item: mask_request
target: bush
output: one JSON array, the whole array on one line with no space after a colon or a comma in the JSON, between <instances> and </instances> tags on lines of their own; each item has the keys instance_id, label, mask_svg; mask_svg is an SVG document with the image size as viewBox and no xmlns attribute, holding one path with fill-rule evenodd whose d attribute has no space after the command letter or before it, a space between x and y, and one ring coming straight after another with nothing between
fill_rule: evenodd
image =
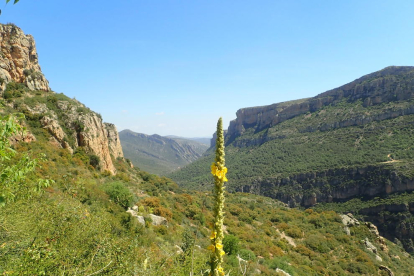
<instances>
[{"instance_id":1,"label":"bush","mask_svg":"<svg viewBox=\"0 0 414 276\"><path fill-rule=\"evenodd\" d=\"M145 206L147 206L151 208L156 208L160 206L160 199L157 197L149 197L140 201L139 203Z\"/></svg>"},{"instance_id":2,"label":"bush","mask_svg":"<svg viewBox=\"0 0 414 276\"><path fill-rule=\"evenodd\" d=\"M96 169L99 170L100 166L99 167L100 162L100 158L96 155L90 155L89 158L89 164Z\"/></svg>"},{"instance_id":3,"label":"bush","mask_svg":"<svg viewBox=\"0 0 414 276\"><path fill-rule=\"evenodd\" d=\"M154 215L165 217L168 221L171 221L172 216L172 212L168 209L161 206L155 208L153 214L154 212Z\"/></svg>"},{"instance_id":4,"label":"bush","mask_svg":"<svg viewBox=\"0 0 414 276\"><path fill-rule=\"evenodd\" d=\"M229 255L233 255L237 254L240 248L239 247L239 240L236 236L230 235L226 235L223 240L223 250Z\"/></svg>"},{"instance_id":5,"label":"bush","mask_svg":"<svg viewBox=\"0 0 414 276\"><path fill-rule=\"evenodd\" d=\"M256 260L256 256L254 252L250 250L246 249L240 249L239 252L239 256L243 259L249 261L254 261Z\"/></svg>"},{"instance_id":6,"label":"bush","mask_svg":"<svg viewBox=\"0 0 414 276\"><path fill-rule=\"evenodd\" d=\"M126 209L132 205L133 198L133 194L131 192L123 183L119 182L109 182L111 183L107 183L102 186L102 190L106 192L109 195L110 199L121 206Z\"/></svg>"}]
</instances>

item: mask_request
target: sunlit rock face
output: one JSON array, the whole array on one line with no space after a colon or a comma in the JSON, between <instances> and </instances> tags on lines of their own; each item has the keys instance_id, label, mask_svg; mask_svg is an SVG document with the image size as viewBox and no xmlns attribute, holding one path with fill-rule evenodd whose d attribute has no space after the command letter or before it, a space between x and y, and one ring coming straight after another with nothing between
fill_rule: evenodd
<instances>
[{"instance_id":1,"label":"sunlit rock face","mask_svg":"<svg viewBox=\"0 0 414 276\"><path fill-rule=\"evenodd\" d=\"M1 49L0 60L0 93L6 88L6 84L12 81L26 84L29 89L34 90L50 91L49 83L43 74L40 67L34 38L30 35L25 35L21 29L12 24L0 25L0 45Z\"/></svg>"}]
</instances>

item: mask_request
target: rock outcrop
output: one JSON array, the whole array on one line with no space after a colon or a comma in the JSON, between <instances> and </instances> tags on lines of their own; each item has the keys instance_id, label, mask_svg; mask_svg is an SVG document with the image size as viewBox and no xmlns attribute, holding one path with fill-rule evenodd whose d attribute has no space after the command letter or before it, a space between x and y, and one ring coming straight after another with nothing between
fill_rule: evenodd
<instances>
[{"instance_id":1,"label":"rock outcrop","mask_svg":"<svg viewBox=\"0 0 414 276\"><path fill-rule=\"evenodd\" d=\"M300 205L307 207L312 206L321 202L339 202L348 200L357 197L372 197L400 192L414 191L414 179L398 174L393 170L385 166L371 166L356 168L350 168L332 169L323 171L293 174L288 177L283 177L263 178L254 180L252 184L237 187L236 191L253 193L268 196L282 201L288 204L292 207ZM347 185L343 185L343 179L347 179Z\"/></svg>"},{"instance_id":2,"label":"rock outcrop","mask_svg":"<svg viewBox=\"0 0 414 276\"><path fill-rule=\"evenodd\" d=\"M55 112L48 112L54 115L54 119L46 116L41 119L43 125L64 148L67 148L71 151L79 147L83 147L87 153L95 155L99 157L101 170L106 170L112 173L116 171L111 158L111 154L114 158L123 157L122 149L120 145L119 138L115 125L102 122L101 116L89 110L82 104L78 102L71 103L68 101L57 101L57 107L65 116L58 121L58 117ZM68 134L64 132L61 125L63 123L65 128L73 130L70 138L74 141L72 148L67 141Z\"/></svg>"},{"instance_id":3,"label":"rock outcrop","mask_svg":"<svg viewBox=\"0 0 414 276\"><path fill-rule=\"evenodd\" d=\"M364 106L378 105L385 102L406 100L414 98L414 67L410 67L406 66L402 67L391 66L384 69L362 77L352 82L335 89L320 94L312 98L298 100L273 104L272 105L239 109L236 114L237 118L230 123L226 137L226 141L231 141L240 136L248 129L253 128L255 132L271 127L287 120L306 113L315 111L324 106L330 105L334 105L346 97L351 102L359 100L363 101ZM351 125L357 125L358 123L351 120L350 122L342 122L343 127ZM338 121L338 125L332 127L341 127ZM376 120L374 117L369 120ZM332 126L325 126L329 128Z\"/></svg>"},{"instance_id":4,"label":"rock outcrop","mask_svg":"<svg viewBox=\"0 0 414 276\"><path fill-rule=\"evenodd\" d=\"M70 99L63 95L58 95L50 90L48 82L41 71L38 61L34 38L30 35L25 35L22 30L12 24L0 25L0 45L1 49L0 64L0 98L9 82L23 83L31 90L39 90L44 92L29 93L26 90L19 92L20 99L37 96L39 102L30 99L30 104L23 103L15 104L13 96L7 98L7 105L22 112L32 120L39 120L42 127L51 134L50 142L56 146L68 149L71 154L80 146L87 154L97 156L99 160L99 168L114 173L116 172L111 156L115 158L123 158L123 154L118 133L114 124L103 123L100 115L90 110L76 100ZM35 139L34 135L25 137L16 137L16 140L30 141Z\"/></svg>"},{"instance_id":5,"label":"rock outcrop","mask_svg":"<svg viewBox=\"0 0 414 276\"><path fill-rule=\"evenodd\" d=\"M34 38L30 35L25 35L21 29L12 24L0 25L0 45L1 49L0 62L0 94L6 89L6 84L12 81L26 84L29 89L34 90L50 91L49 85L47 80L44 76L38 63L38 57Z\"/></svg>"},{"instance_id":6,"label":"rock outcrop","mask_svg":"<svg viewBox=\"0 0 414 276\"><path fill-rule=\"evenodd\" d=\"M115 125L110 123L104 123L105 130L106 136L108 140L109 151L112 156L116 159L117 158L122 158L124 157L120 141L120 138L117 129Z\"/></svg>"}]
</instances>

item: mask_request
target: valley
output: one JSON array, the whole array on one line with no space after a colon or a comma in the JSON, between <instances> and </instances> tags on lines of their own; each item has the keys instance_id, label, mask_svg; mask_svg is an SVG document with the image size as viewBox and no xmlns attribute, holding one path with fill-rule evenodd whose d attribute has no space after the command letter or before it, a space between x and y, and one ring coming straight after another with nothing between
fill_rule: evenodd
<instances>
[{"instance_id":1,"label":"valley","mask_svg":"<svg viewBox=\"0 0 414 276\"><path fill-rule=\"evenodd\" d=\"M215 141L207 145L205 139L195 141L177 137L141 134L126 130L119 132L114 124L104 122L102 116L79 101L51 89L39 66L34 39L13 24L1 24L1 36L0 143L0 275L209 275L212 240L216 238L212 228L216 199L211 191L213 180L211 173ZM414 67L388 67L340 87L311 98L259 107L240 109L225 134L225 152L228 181L226 185L223 227L224 239L218 248L223 252L223 268L227 275L400 275L412 275L414 227L413 137L414 113L413 107Z\"/></svg>"}]
</instances>

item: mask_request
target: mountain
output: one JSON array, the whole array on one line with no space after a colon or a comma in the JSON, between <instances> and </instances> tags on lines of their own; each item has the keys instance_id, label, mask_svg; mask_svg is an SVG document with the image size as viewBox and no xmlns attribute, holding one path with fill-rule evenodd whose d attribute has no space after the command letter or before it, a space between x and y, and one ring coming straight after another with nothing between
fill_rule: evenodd
<instances>
[{"instance_id":1,"label":"mountain","mask_svg":"<svg viewBox=\"0 0 414 276\"><path fill-rule=\"evenodd\" d=\"M92 111L81 103L62 94L51 91L38 63L38 58L34 38L30 35L25 35L22 30L12 24L0 25L1 38L0 45L2 52L0 59L0 96L6 100L5 107L7 112L19 111L26 116L27 124L38 127L35 134L44 135L44 129L50 134L49 140L58 147L67 149L71 153L81 150L86 152L94 160L94 166L98 167L103 171L107 170L112 173L116 172L111 156L115 158L124 158L116 127L109 123L103 123L101 115Z\"/></svg>"},{"instance_id":2,"label":"mountain","mask_svg":"<svg viewBox=\"0 0 414 276\"><path fill-rule=\"evenodd\" d=\"M211 232L208 226L212 223L215 200L210 192L184 190L170 179L154 175L133 167L122 156L118 133L113 125L102 123L100 115L88 109L82 103L50 90L45 79L39 77L37 85L33 85L12 73L14 65L19 73L35 59L29 55L34 48L18 50L26 54L20 57L24 62L20 63L12 59L0 61L11 78L3 80L0 96L0 134L8 133L11 124L4 120L13 113L26 128L26 132L15 133L10 139L0 139L0 200L9 195L10 201L0 203L0 275L194 275L209 268ZM294 209L275 199L246 193L226 194L225 208L224 271L230 275L396 275L407 276L412 274L414 259L398 245L380 236L374 224L358 221L350 215L340 215L330 210ZM3 57L12 55L9 50L26 39L22 31L12 24L0 25L0 33ZM40 76L41 71L34 71L35 76Z\"/></svg>"},{"instance_id":3,"label":"mountain","mask_svg":"<svg viewBox=\"0 0 414 276\"><path fill-rule=\"evenodd\" d=\"M169 135L165 136L165 137L173 139L180 139L191 140L196 141L202 144L204 144L208 146L210 146L211 140L211 138L202 137L188 138L172 135Z\"/></svg>"},{"instance_id":4,"label":"mountain","mask_svg":"<svg viewBox=\"0 0 414 276\"><path fill-rule=\"evenodd\" d=\"M226 145L226 161L228 169L228 190L254 193L278 199L292 206L312 206L323 203L345 202L355 198L371 199L377 197L384 198L381 208L379 201L371 202L365 206L378 206L375 220L382 222L379 226L380 232L390 239L399 238L410 252L414 252L413 242L414 231L405 229L414 229L413 218L414 209L409 207L413 200L405 198L393 202L385 200L391 195L414 191L414 138L414 67L400 67L392 66L360 78L350 83L310 98L258 107L244 108L237 111L237 118L231 122L225 137ZM178 183L183 187L190 187L198 189L211 187L210 173L208 167L213 159L211 149L208 153L197 161L170 175ZM361 210L360 213L371 214L363 217L372 220L375 211L370 212ZM408 206L403 208L393 208L395 202ZM402 212L408 216L401 217Z\"/></svg>"},{"instance_id":5,"label":"mountain","mask_svg":"<svg viewBox=\"0 0 414 276\"><path fill-rule=\"evenodd\" d=\"M193 140L179 137L163 137L159 135L150 135L135 133L129 130L124 130L119 133L122 146L126 157L136 166L146 171L161 175L167 174L198 159L206 150L208 146Z\"/></svg>"}]
</instances>

